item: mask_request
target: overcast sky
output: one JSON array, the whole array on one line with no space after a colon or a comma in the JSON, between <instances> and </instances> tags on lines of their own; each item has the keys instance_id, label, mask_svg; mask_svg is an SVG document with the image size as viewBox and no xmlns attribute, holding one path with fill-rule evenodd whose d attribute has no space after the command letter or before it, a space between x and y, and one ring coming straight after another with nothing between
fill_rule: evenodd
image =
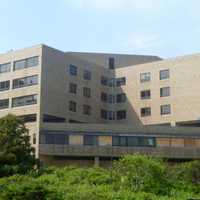
<instances>
[{"instance_id":1,"label":"overcast sky","mask_svg":"<svg viewBox=\"0 0 200 200\"><path fill-rule=\"evenodd\" d=\"M14 49L18 49L42 43L66 51L106 52L136 54L144 54L157 55L165 58L194 53L200 53L200 0L0 0L0 51L1 53Z\"/></svg>"}]
</instances>

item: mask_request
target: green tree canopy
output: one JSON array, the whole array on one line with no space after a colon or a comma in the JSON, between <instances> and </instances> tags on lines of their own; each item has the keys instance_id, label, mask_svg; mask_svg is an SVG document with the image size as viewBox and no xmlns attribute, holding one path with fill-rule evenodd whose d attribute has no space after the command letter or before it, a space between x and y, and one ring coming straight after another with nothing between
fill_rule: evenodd
<instances>
[{"instance_id":1,"label":"green tree canopy","mask_svg":"<svg viewBox=\"0 0 200 200\"><path fill-rule=\"evenodd\" d=\"M32 168L37 162L35 158L34 151L30 144L30 138L28 133L28 129L26 128L22 119L10 114L0 119L0 177L5 176L11 175L15 173L24 173L28 170Z\"/></svg>"}]
</instances>

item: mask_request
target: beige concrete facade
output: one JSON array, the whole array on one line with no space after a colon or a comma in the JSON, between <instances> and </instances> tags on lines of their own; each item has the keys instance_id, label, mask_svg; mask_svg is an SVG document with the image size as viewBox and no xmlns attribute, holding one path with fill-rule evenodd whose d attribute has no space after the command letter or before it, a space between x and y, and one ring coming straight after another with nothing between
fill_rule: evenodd
<instances>
[{"instance_id":1,"label":"beige concrete facade","mask_svg":"<svg viewBox=\"0 0 200 200\"><path fill-rule=\"evenodd\" d=\"M68 140L69 144L73 146L79 146L84 145L84 138L80 135L89 133L102 134L102 137L98 136L98 144L103 147L112 146L113 140L110 134L130 134L138 133L154 137L154 133L156 133L156 140L159 147L168 147L171 145L177 148L183 148L187 146L194 146L198 147L199 141L198 134L200 129L187 129L179 127L170 128L170 125L175 126L199 126L200 118L200 95L199 91L200 79L200 54L164 60L156 56L123 55L117 54L106 54L65 52L51 48L45 45L38 45L33 47L15 51L4 54L0 54L0 66L7 63L11 63L11 68L9 72L4 73L0 73L0 82L10 81L10 87L8 90L0 91L0 100L9 99L9 106L5 109L0 109L0 118L10 113L20 116L36 114L37 118L34 122L27 122L27 126L30 130L31 142L36 150L36 155L40 157L40 135L42 131L67 132L76 132L76 134L70 134ZM30 95L37 95L37 103L30 105L12 107L12 98L28 96ZM13 80L26 77L34 76L37 75L38 79L38 83L13 89ZM14 62L28 58L38 57L38 66L26 67L18 70L14 70ZM171 114L161 115L160 108L161 105L171 105ZM160 89L165 87L170 87L170 94L164 97L160 97ZM171 134L187 134L187 138L174 138L166 137L166 133ZM169 70L169 78L160 80L160 70ZM141 73L150 73L150 81L142 82L140 80ZM147 107L151 108L151 115L147 116L141 116L141 109ZM141 91L150 90L151 95L149 99L141 99ZM127 100L120 102L116 102L118 94L125 94ZM69 111L69 105L70 100L76 103L76 111ZM76 66L77 74L72 76L70 73L70 65ZM69 87L70 83L76 85L76 93L69 92ZM90 88L90 93L89 98L83 95L83 88ZM89 71L91 75L91 80L84 80L85 71ZM83 105L91 107L89 114L83 113ZM114 69L109 69L109 60L111 57L114 61ZM125 78L125 83L117 86L116 81L121 78ZM102 77L107 77L108 84L101 84ZM118 111L125 111L125 116L118 118ZM102 93L107 93L107 101L102 101ZM195 132L195 141L189 137L190 132ZM153 127L143 125L162 125L164 124L169 126ZM102 117L102 110L107 112L106 117ZM110 101L108 96L113 95L115 99ZM110 81L114 81L114 85L109 86ZM165 137L161 136L165 132ZM54 120L58 120L55 124Z\"/></svg>"}]
</instances>

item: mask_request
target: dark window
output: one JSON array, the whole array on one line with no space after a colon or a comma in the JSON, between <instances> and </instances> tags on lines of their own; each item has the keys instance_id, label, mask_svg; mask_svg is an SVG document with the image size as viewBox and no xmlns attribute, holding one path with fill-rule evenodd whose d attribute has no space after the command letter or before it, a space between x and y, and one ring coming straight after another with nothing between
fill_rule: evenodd
<instances>
[{"instance_id":1,"label":"dark window","mask_svg":"<svg viewBox=\"0 0 200 200\"><path fill-rule=\"evenodd\" d=\"M0 91L3 91L11 89L10 88L10 81L3 81L1 82L0 83Z\"/></svg>"},{"instance_id":2,"label":"dark window","mask_svg":"<svg viewBox=\"0 0 200 200\"><path fill-rule=\"evenodd\" d=\"M35 114L29 114L27 115L23 115L19 116L25 123L32 122L36 122L37 118L37 115Z\"/></svg>"},{"instance_id":3,"label":"dark window","mask_svg":"<svg viewBox=\"0 0 200 200\"><path fill-rule=\"evenodd\" d=\"M101 118L103 119L107 119L107 111L102 109L101 112Z\"/></svg>"},{"instance_id":4,"label":"dark window","mask_svg":"<svg viewBox=\"0 0 200 200\"><path fill-rule=\"evenodd\" d=\"M54 135L55 143L56 144L65 145L69 144L69 136L68 135L60 134L56 134Z\"/></svg>"},{"instance_id":5,"label":"dark window","mask_svg":"<svg viewBox=\"0 0 200 200\"><path fill-rule=\"evenodd\" d=\"M141 92L140 96L141 94L141 99L150 99L151 97L151 91L149 90L148 90L141 91Z\"/></svg>"},{"instance_id":6,"label":"dark window","mask_svg":"<svg viewBox=\"0 0 200 200\"><path fill-rule=\"evenodd\" d=\"M89 145L94 146L98 145L98 136L90 135L84 135L84 145Z\"/></svg>"},{"instance_id":7,"label":"dark window","mask_svg":"<svg viewBox=\"0 0 200 200\"><path fill-rule=\"evenodd\" d=\"M91 106L87 105L83 105L83 114L87 115L91 115Z\"/></svg>"},{"instance_id":8,"label":"dark window","mask_svg":"<svg viewBox=\"0 0 200 200\"><path fill-rule=\"evenodd\" d=\"M109 60L109 69L115 69L115 59L112 57L110 57Z\"/></svg>"},{"instance_id":9,"label":"dark window","mask_svg":"<svg viewBox=\"0 0 200 200\"><path fill-rule=\"evenodd\" d=\"M0 102L0 110L3 109L5 109L9 107L9 99L1 99Z\"/></svg>"},{"instance_id":10,"label":"dark window","mask_svg":"<svg viewBox=\"0 0 200 200\"><path fill-rule=\"evenodd\" d=\"M101 76L101 84L107 86L108 84L108 78L104 76Z\"/></svg>"},{"instance_id":11,"label":"dark window","mask_svg":"<svg viewBox=\"0 0 200 200\"><path fill-rule=\"evenodd\" d=\"M38 75L33 75L35 76L23 77L25 78L14 79L13 82L13 89L24 87L38 84Z\"/></svg>"},{"instance_id":12,"label":"dark window","mask_svg":"<svg viewBox=\"0 0 200 200\"><path fill-rule=\"evenodd\" d=\"M68 122L71 123L85 123L87 122L83 122L72 119L69 119Z\"/></svg>"},{"instance_id":13,"label":"dark window","mask_svg":"<svg viewBox=\"0 0 200 200\"><path fill-rule=\"evenodd\" d=\"M76 112L76 108L77 106L76 102L72 101L69 101L69 110L73 112Z\"/></svg>"},{"instance_id":14,"label":"dark window","mask_svg":"<svg viewBox=\"0 0 200 200\"><path fill-rule=\"evenodd\" d=\"M18 70L26 68L38 66L39 62L39 57L37 56L35 57L33 57L17 61L14 62L14 70Z\"/></svg>"},{"instance_id":15,"label":"dark window","mask_svg":"<svg viewBox=\"0 0 200 200\"><path fill-rule=\"evenodd\" d=\"M141 108L141 115L142 117L151 116L151 108L149 107L145 107L147 108Z\"/></svg>"},{"instance_id":16,"label":"dark window","mask_svg":"<svg viewBox=\"0 0 200 200\"><path fill-rule=\"evenodd\" d=\"M139 142L138 141L138 137L129 136L131 137L127 137L127 145L130 146L138 146Z\"/></svg>"},{"instance_id":17,"label":"dark window","mask_svg":"<svg viewBox=\"0 0 200 200\"><path fill-rule=\"evenodd\" d=\"M117 78L116 81L116 86L119 87L123 85L126 85L126 78L124 77L120 77L122 78Z\"/></svg>"},{"instance_id":18,"label":"dark window","mask_svg":"<svg viewBox=\"0 0 200 200\"><path fill-rule=\"evenodd\" d=\"M116 102L118 103L122 103L126 102L126 94L124 93L120 94L117 94L117 97Z\"/></svg>"},{"instance_id":19,"label":"dark window","mask_svg":"<svg viewBox=\"0 0 200 200\"><path fill-rule=\"evenodd\" d=\"M117 120L126 119L126 110L119 110L121 111L117 111Z\"/></svg>"},{"instance_id":20,"label":"dark window","mask_svg":"<svg viewBox=\"0 0 200 200\"><path fill-rule=\"evenodd\" d=\"M170 104L166 105L161 105L160 108L161 115L164 115L172 113L171 112L171 108Z\"/></svg>"},{"instance_id":21,"label":"dark window","mask_svg":"<svg viewBox=\"0 0 200 200\"><path fill-rule=\"evenodd\" d=\"M44 114L43 117L43 122L50 123L62 123L66 121L66 119L62 117L55 116L46 114Z\"/></svg>"},{"instance_id":22,"label":"dark window","mask_svg":"<svg viewBox=\"0 0 200 200\"><path fill-rule=\"evenodd\" d=\"M101 101L106 102L107 102L108 98L108 97L107 93L103 93L102 91L101 96Z\"/></svg>"},{"instance_id":23,"label":"dark window","mask_svg":"<svg viewBox=\"0 0 200 200\"><path fill-rule=\"evenodd\" d=\"M112 103L111 104L115 103L115 95L109 94L108 97L108 103Z\"/></svg>"},{"instance_id":24,"label":"dark window","mask_svg":"<svg viewBox=\"0 0 200 200\"><path fill-rule=\"evenodd\" d=\"M7 63L5 64L0 64L0 73L3 73L10 72L11 67L11 63Z\"/></svg>"},{"instance_id":25,"label":"dark window","mask_svg":"<svg viewBox=\"0 0 200 200\"><path fill-rule=\"evenodd\" d=\"M84 72L83 76L84 80L91 80L91 71L87 70L84 70Z\"/></svg>"},{"instance_id":26,"label":"dark window","mask_svg":"<svg viewBox=\"0 0 200 200\"><path fill-rule=\"evenodd\" d=\"M160 80L167 79L169 79L170 75L169 69L165 70L161 70L160 73Z\"/></svg>"},{"instance_id":27,"label":"dark window","mask_svg":"<svg viewBox=\"0 0 200 200\"><path fill-rule=\"evenodd\" d=\"M12 107L16 107L30 105L37 104L37 95L27 95L29 96L25 96L14 98L12 100Z\"/></svg>"},{"instance_id":28,"label":"dark window","mask_svg":"<svg viewBox=\"0 0 200 200\"><path fill-rule=\"evenodd\" d=\"M141 73L140 76L140 82L149 82L151 80L151 76L150 72L145 72L147 73Z\"/></svg>"},{"instance_id":29,"label":"dark window","mask_svg":"<svg viewBox=\"0 0 200 200\"><path fill-rule=\"evenodd\" d=\"M170 87L162 87L164 88L160 88L160 97L165 97L170 96Z\"/></svg>"},{"instance_id":30,"label":"dark window","mask_svg":"<svg viewBox=\"0 0 200 200\"><path fill-rule=\"evenodd\" d=\"M108 114L107 118L108 116L108 120L115 120L115 112L113 111L107 111L107 116Z\"/></svg>"},{"instance_id":31,"label":"dark window","mask_svg":"<svg viewBox=\"0 0 200 200\"><path fill-rule=\"evenodd\" d=\"M70 65L69 68L70 75L75 76L77 76L77 67L74 65Z\"/></svg>"},{"instance_id":32,"label":"dark window","mask_svg":"<svg viewBox=\"0 0 200 200\"><path fill-rule=\"evenodd\" d=\"M75 94L77 93L77 84L71 83L69 83L69 92Z\"/></svg>"},{"instance_id":33,"label":"dark window","mask_svg":"<svg viewBox=\"0 0 200 200\"><path fill-rule=\"evenodd\" d=\"M127 137L123 136L113 136L112 139L112 145L115 146L127 146Z\"/></svg>"},{"instance_id":34,"label":"dark window","mask_svg":"<svg viewBox=\"0 0 200 200\"><path fill-rule=\"evenodd\" d=\"M89 98L91 97L91 89L90 88L84 87L83 90L83 96Z\"/></svg>"},{"instance_id":35,"label":"dark window","mask_svg":"<svg viewBox=\"0 0 200 200\"><path fill-rule=\"evenodd\" d=\"M33 144L36 144L36 134L33 134Z\"/></svg>"}]
</instances>

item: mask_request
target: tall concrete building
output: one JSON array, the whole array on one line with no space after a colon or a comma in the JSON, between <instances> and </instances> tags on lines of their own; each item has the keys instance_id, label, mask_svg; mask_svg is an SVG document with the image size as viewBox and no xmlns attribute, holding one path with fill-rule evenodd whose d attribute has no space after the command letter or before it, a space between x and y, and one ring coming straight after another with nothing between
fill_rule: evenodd
<instances>
[{"instance_id":1,"label":"tall concrete building","mask_svg":"<svg viewBox=\"0 0 200 200\"><path fill-rule=\"evenodd\" d=\"M200 153L200 99L199 87L200 83L200 54L164 60L156 56L130 55L74 52L63 52L44 45L38 45L33 47L15 51L0 55L0 117L12 113L23 118L29 130L32 144L36 151L36 155L44 162L50 164L75 164L80 163L88 165L93 163L106 165L112 160L122 155L139 152L172 159L200 159Z\"/></svg>"}]
</instances>

